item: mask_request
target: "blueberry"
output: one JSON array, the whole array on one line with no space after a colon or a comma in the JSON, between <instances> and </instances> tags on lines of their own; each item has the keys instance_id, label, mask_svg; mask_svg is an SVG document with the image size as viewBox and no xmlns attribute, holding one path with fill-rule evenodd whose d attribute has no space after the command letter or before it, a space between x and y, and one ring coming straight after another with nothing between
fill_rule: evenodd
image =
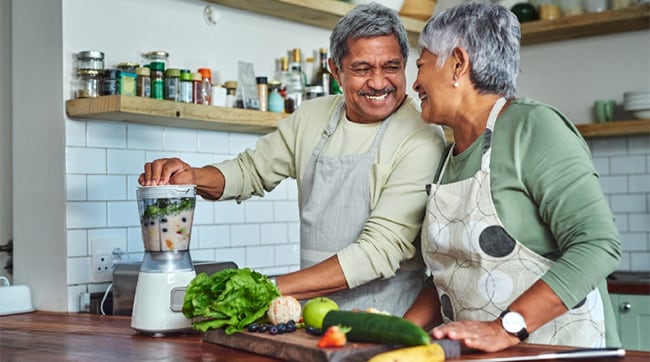
<instances>
[{"instance_id":1,"label":"blueberry","mask_svg":"<svg viewBox=\"0 0 650 362\"><path fill-rule=\"evenodd\" d=\"M255 323L252 323L247 326L247 330L250 332L254 332L258 331L259 327L260 326Z\"/></svg>"},{"instance_id":2,"label":"blueberry","mask_svg":"<svg viewBox=\"0 0 650 362\"><path fill-rule=\"evenodd\" d=\"M276 327L279 333L284 333L286 331L287 327L287 325L283 323L279 323Z\"/></svg>"},{"instance_id":3,"label":"blueberry","mask_svg":"<svg viewBox=\"0 0 650 362\"><path fill-rule=\"evenodd\" d=\"M268 326L265 324L263 324L259 326L257 330L260 333L266 333L268 329Z\"/></svg>"},{"instance_id":4,"label":"blueberry","mask_svg":"<svg viewBox=\"0 0 650 362\"><path fill-rule=\"evenodd\" d=\"M273 326L269 328L269 332L271 335L275 335L279 333L278 328L275 326Z\"/></svg>"},{"instance_id":5,"label":"blueberry","mask_svg":"<svg viewBox=\"0 0 650 362\"><path fill-rule=\"evenodd\" d=\"M296 324L287 324L286 328L286 332L288 333L295 332L297 329L295 325Z\"/></svg>"}]
</instances>

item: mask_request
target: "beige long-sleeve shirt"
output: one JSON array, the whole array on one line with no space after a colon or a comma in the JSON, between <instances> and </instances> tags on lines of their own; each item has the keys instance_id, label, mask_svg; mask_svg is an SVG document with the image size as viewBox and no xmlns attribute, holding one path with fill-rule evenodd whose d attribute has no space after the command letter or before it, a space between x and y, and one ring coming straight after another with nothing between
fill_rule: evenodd
<instances>
[{"instance_id":1,"label":"beige long-sleeve shirt","mask_svg":"<svg viewBox=\"0 0 650 362\"><path fill-rule=\"evenodd\" d=\"M368 181L370 185L371 214L361 235L348 246L336 253L350 289L378 278L388 278L394 275L400 264L420 264L414 243L418 236L426 202L425 184L431 182L445 144L444 136L440 127L427 124L421 120L417 104L409 97L394 115L381 141ZM301 199L302 177L313 150L339 102L343 101L343 96L328 96L304 102L297 112L279 122L278 129L260 138L254 150L247 149L234 159L214 165L224 174L226 182L222 199L246 200L253 195L262 196L273 189L283 180L290 177L296 179ZM351 122L344 116L323 152L329 156L366 152L381 124L362 124Z\"/></svg>"}]
</instances>

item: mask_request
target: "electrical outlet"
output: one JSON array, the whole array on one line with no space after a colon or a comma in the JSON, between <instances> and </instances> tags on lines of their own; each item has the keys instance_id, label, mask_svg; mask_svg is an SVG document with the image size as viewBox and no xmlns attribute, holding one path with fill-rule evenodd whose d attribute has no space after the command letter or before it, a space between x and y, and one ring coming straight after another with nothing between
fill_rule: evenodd
<instances>
[{"instance_id":1,"label":"electrical outlet","mask_svg":"<svg viewBox=\"0 0 650 362\"><path fill-rule=\"evenodd\" d=\"M92 282L99 283L112 281L113 271L117 262L119 262L123 253L119 246L114 243L109 242L105 240L93 240L93 245L91 259L91 270Z\"/></svg>"}]
</instances>

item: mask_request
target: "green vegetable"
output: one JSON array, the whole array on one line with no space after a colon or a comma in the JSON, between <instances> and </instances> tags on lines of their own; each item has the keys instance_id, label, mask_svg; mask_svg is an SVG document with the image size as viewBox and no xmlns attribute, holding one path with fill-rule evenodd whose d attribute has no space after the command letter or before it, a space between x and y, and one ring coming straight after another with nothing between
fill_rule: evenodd
<instances>
[{"instance_id":1,"label":"green vegetable","mask_svg":"<svg viewBox=\"0 0 650 362\"><path fill-rule=\"evenodd\" d=\"M272 300L280 295L279 291L266 276L245 267L244 269L225 269L209 276L205 273L198 274L189 284L186 290L183 308L183 314L188 318L193 319L193 327L197 330L204 332L208 329L226 327L225 332L231 334L243 330L246 325L256 321L265 315Z\"/></svg>"},{"instance_id":2,"label":"green vegetable","mask_svg":"<svg viewBox=\"0 0 650 362\"><path fill-rule=\"evenodd\" d=\"M177 199L157 199L155 204L147 206L144 212L144 218L148 219L161 217L175 214L181 211L194 208L195 202L195 198L181 198L179 203Z\"/></svg>"},{"instance_id":3,"label":"green vegetable","mask_svg":"<svg viewBox=\"0 0 650 362\"><path fill-rule=\"evenodd\" d=\"M351 327L351 331L347 333L348 340L354 342L364 342L395 345L413 346L420 345L425 345L431 342L430 336L420 327L405 319L395 316L374 313L333 310L326 313L323 323L323 331L331 326L336 325Z\"/></svg>"}]
</instances>

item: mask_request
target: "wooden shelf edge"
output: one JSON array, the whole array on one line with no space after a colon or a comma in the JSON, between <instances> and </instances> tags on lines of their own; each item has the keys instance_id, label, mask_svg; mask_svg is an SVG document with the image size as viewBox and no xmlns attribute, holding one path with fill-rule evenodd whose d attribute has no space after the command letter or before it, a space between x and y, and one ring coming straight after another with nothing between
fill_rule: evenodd
<instances>
[{"instance_id":1,"label":"wooden shelf edge","mask_svg":"<svg viewBox=\"0 0 650 362\"><path fill-rule=\"evenodd\" d=\"M265 134L277 128L277 122L287 116L283 114L242 109L193 104L129 96L114 95L94 98L86 98L74 99L66 101L66 112L69 117L75 119L97 119L101 120L131 122L154 125L214 130Z\"/></svg>"},{"instance_id":2,"label":"wooden shelf edge","mask_svg":"<svg viewBox=\"0 0 650 362\"><path fill-rule=\"evenodd\" d=\"M569 39L639 30L647 30L650 26L650 4L641 4L627 8L616 10L611 10L598 13L590 13L561 18L554 20L527 22L522 24L521 28L522 32L522 45L527 45Z\"/></svg>"},{"instance_id":3,"label":"wooden shelf edge","mask_svg":"<svg viewBox=\"0 0 650 362\"><path fill-rule=\"evenodd\" d=\"M616 121L613 122L588 124L580 124L576 126L584 138L598 138L624 136L643 135L650 135L650 119L640 119L636 120Z\"/></svg>"}]
</instances>

